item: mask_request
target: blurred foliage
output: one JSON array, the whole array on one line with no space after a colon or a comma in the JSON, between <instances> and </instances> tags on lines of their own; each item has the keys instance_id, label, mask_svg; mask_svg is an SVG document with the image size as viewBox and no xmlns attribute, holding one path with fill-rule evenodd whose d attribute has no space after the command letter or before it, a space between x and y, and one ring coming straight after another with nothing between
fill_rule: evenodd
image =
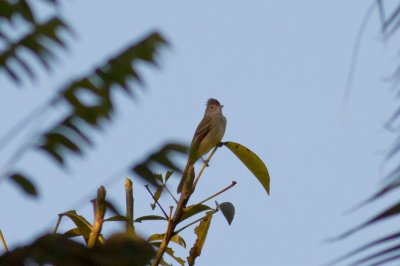
<instances>
[{"instance_id":1,"label":"blurred foliage","mask_svg":"<svg viewBox=\"0 0 400 266\"><path fill-rule=\"evenodd\" d=\"M179 205L177 200L167 187L168 180L175 173L182 173L174 155L178 154L185 155L188 151L186 146L175 143L167 143L140 161L129 165L129 171L154 186L146 186L153 199L151 206L153 211L160 209L164 216L152 214L134 218L134 200L131 180L127 179L125 184L126 211L124 216L110 202L106 201L106 191L104 187L99 188L96 200L92 201L94 210L94 218L92 223L74 210L60 213L53 234L45 234L32 243L7 252L0 257L0 265L148 265L155 254L154 249L161 249L166 240L167 233L158 233L150 235L145 241L136 234L135 224L150 221L157 221L171 228L172 218L172 210L167 214L159 201L162 195L169 194L182 210L173 227L189 219L194 219L171 234L168 240L185 249L187 243L178 233L193 225L197 225L195 232L197 239L190 251L187 261L192 265L200 254L205 242L213 215L220 210L230 225L234 217L235 210L232 203L226 202L219 204L213 209L203 203L230 189L233 185L196 204L186 207L186 203ZM25 173L14 169L14 165L25 152L35 149L43 152L61 167L66 168L68 156L82 156L87 147L94 145L90 131L103 129L114 117L117 104L114 100L115 93L124 93L129 97L134 98L138 88L143 86L143 79L137 67L142 64L157 66L157 57L161 48L168 45L164 37L158 32L151 32L139 40L133 42L87 73L73 79L57 90L48 102L30 114L0 139L0 151L4 148L9 142L29 124L35 125L40 131L27 137L28 141L18 147L3 171L0 178L5 178L19 187L25 194L35 197L39 194L35 185L31 180L29 172ZM49 74L59 53L69 47L65 38L74 35L74 31L57 11L45 19L38 19L34 12L37 2L21 0L2 0L0 4L0 23L9 27L0 27L0 41L3 45L0 49L0 74L5 74L16 86L20 86L25 76L32 82L37 82L38 73L34 66L39 65ZM234 142L223 143L245 164L261 183L265 190L269 193L269 176L267 168L258 156L242 145ZM55 107L63 107L66 112L60 115L56 123L43 130L39 124L40 116L51 111ZM102 233L105 222L125 222L125 231L106 238ZM61 234L57 232L61 221L66 218L73 222L74 227ZM175 255L173 248L167 245L164 251L181 266L186 262ZM56 0L42 0L42 3L54 7L60 2ZM167 168L165 175L156 174L160 167ZM160 261L160 265L170 265L163 256ZM107 211L113 212L114 216L105 217ZM77 237L81 238L80 243L70 239ZM204 215L196 219L195 215Z\"/></svg>"},{"instance_id":2,"label":"blurred foliage","mask_svg":"<svg viewBox=\"0 0 400 266\"><path fill-rule=\"evenodd\" d=\"M148 264L154 253L150 245L141 240L128 237L124 234L120 234L111 236L104 245L99 245L92 248L87 248L82 244L69 239L62 235L53 235L49 234L40 237L31 244L26 246L21 247L7 253L0 257L0 265L67 265L86 266L93 265L102 266L131 265L144 266Z\"/></svg>"},{"instance_id":3,"label":"blurred foliage","mask_svg":"<svg viewBox=\"0 0 400 266\"><path fill-rule=\"evenodd\" d=\"M391 232L390 228L387 228L388 234L380 232L375 239L353 250L333 261L328 265L336 265L340 263L344 265L360 266L369 265L396 265L400 264L400 246L398 243L400 236L398 229ZM385 41L391 41L399 31L400 23L400 1L391 1L379 0L375 0L373 7L380 17L381 23L381 32L382 36ZM399 219L400 209L400 201L397 201L389 207L381 210L366 221L337 237L336 240L345 238L355 233L372 225L384 222L390 218L395 218ZM373 195L368 199L360 204L357 209L367 204L383 198L386 195L391 192L397 191L400 186L400 163L384 179L383 186ZM400 149L400 133L398 125L400 114L400 108L395 111L386 124L386 128L397 136L393 146L386 155L386 160L394 160L399 153ZM397 91L400 84L400 65L393 73L390 80L393 86Z\"/></svg>"}]
</instances>

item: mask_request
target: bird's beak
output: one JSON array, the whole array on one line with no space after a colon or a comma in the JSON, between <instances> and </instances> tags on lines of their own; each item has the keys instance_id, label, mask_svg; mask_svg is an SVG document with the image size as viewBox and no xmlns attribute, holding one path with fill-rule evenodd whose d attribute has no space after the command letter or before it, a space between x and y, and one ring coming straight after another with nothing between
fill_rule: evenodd
<instances>
[{"instance_id":1,"label":"bird's beak","mask_svg":"<svg viewBox=\"0 0 400 266\"><path fill-rule=\"evenodd\" d=\"M225 107L223 106L225 105L221 105L221 108Z\"/></svg>"}]
</instances>

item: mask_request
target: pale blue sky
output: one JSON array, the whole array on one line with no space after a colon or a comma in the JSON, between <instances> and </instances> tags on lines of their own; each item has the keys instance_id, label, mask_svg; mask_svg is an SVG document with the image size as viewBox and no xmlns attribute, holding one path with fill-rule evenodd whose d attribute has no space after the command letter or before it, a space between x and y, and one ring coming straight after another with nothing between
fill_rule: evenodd
<instances>
[{"instance_id":1,"label":"pale blue sky","mask_svg":"<svg viewBox=\"0 0 400 266\"><path fill-rule=\"evenodd\" d=\"M362 19L371 1L316 1L159 1L65 1L60 11L76 30L78 38L70 43L69 52L61 52L57 68L51 75L42 74L38 84L27 83L23 90L17 89L2 75L0 79L1 134L33 108L50 97L65 81L87 72L126 45L153 30L159 30L169 41L172 47L162 50L160 70L141 68L147 87L134 102L121 95L115 97L120 104L117 117L104 133L94 134L97 144L83 159L71 159L69 173L61 171L40 154L28 153L18 166L32 173L40 189L41 195L39 201L24 197L11 185L3 182L0 187L2 217L0 227L11 247L26 242L54 225L58 213L69 210L80 199L92 192L111 175L132 161L137 161L167 141L181 141L188 144L203 114L206 100L212 96L221 101L228 124L224 139L241 143L256 152L266 163L271 175L271 193L269 197L248 170L226 149L219 150L199 184L198 194L207 196L236 180L239 185L218 198L219 202L230 201L236 206L236 216L230 228L220 214L215 217L204 249L197 265L237 266L242 265L305 266L324 263L372 237L378 232L385 232L394 223L375 227L340 243L322 244L324 239L338 234L369 217L386 204L378 203L347 216L342 213L375 191L379 180L389 167L382 168L383 155L389 146L393 137L382 128L395 106L391 92L382 81L394 68L396 47L384 46L379 38L378 17L373 15L364 39L351 96L344 118L341 114L346 76L348 72L353 44ZM135 181L136 215L150 214L149 197L140 181ZM123 174L119 181L108 187L108 195L123 208ZM160 233L163 227L150 223L137 228L143 234ZM77 211L90 218L91 210L88 202ZM193 232L191 228L184 236L189 244L193 242ZM176 246L177 254L185 258L190 248L185 252ZM123 226L112 225L107 232L118 230ZM64 222L63 229L71 228L71 224ZM0 157L3 161L7 154L1 153Z\"/></svg>"}]
</instances>

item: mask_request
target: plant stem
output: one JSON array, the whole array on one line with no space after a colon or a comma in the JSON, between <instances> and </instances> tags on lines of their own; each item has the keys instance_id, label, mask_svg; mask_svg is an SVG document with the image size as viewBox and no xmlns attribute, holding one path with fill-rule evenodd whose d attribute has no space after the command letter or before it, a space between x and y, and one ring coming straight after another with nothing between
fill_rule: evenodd
<instances>
[{"instance_id":1,"label":"plant stem","mask_svg":"<svg viewBox=\"0 0 400 266\"><path fill-rule=\"evenodd\" d=\"M9 251L3 235L1 229L0 231L0 238L3 245L5 251L8 252Z\"/></svg>"},{"instance_id":2,"label":"plant stem","mask_svg":"<svg viewBox=\"0 0 400 266\"><path fill-rule=\"evenodd\" d=\"M150 194L155 202L159 207L163 213L166 219L168 220L169 218L167 214L161 205L156 199L154 195L149 188L149 186L147 185L145 186L147 190Z\"/></svg>"},{"instance_id":3,"label":"plant stem","mask_svg":"<svg viewBox=\"0 0 400 266\"><path fill-rule=\"evenodd\" d=\"M97 198L95 202L95 217L93 227L89 237L88 243L88 247L90 248L94 247L97 241L101 231L104 219L106 208L106 204L105 200L106 192L105 188L102 186L98 189Z\"/></svg>"},{"instance_id":4,"label":"plant stem","mask_svg":"<svg viewBox=\"0 0 400 266\"><path fill-rule=\"evenodd\" d=\"M59 214L58 217L58 219L55 227L53 231L53 234L56 234L61 221L63 215Z\"/></svg>"},{"instance_id":5,"label":"plant stem","mask_svg":"<svg viewBox=\"0 0 400 266\"><path fill-rule=\"evenodd\" d=\"M151 266L158 266L164 254L173 235L175 235L175 229L181 218L182 217L184 208L185 208L190 197L194 191L197 183L203 172L208 163L216 151L221 145L222 144L216 145L211 153L208 157L206 161L204 161L203 165L197 176L194 180L193 185L190 189L183 189L180 196L175 212L172 218L168 218L168 226L166 232L152 263ZM181 177L183 178L194 178L194 168L192 167L188 169L187 177Z\"/></svg>"},{"instance_id":6,"label":"plant stem","mask_svg":"<svg viewBox=\"0 0 400 266\"><path fill-rule=\"evenodd\" d=\"M172 218L168 219L168 226L166 232L158 250L152 263L151 266L158 266L163 256L170 241L170 240L174 234L174 231L181 218L183 214L183 211L193 191L193 190L187 191L189 190L183 190L181 194L174 214ZM188 175L190 175L194 176L194 171L192 167L189 174L188 172Z\"/></svg>"},{"instance_id":7,"label":"plant stem","mask_svg":"<svg viewBox=\"0 0 400 266\"><path fill-rule=\"evenodd\" d=\"M173 199L177 205L178 201L170 191L167 187L166 184L162 183L164 184L162 184L163 186Z\"/></svg>"},{"instance_id":8,"label":"plant stem","mask_svg":"<svg viewBox=\"0 0 400 266\"><path fill-rule=\"evenodd\" d=\"M125 222L126 232L127 234L131 235L135 235L134 220L134 206L133 189L133 185L132 181L128 178L126 178L125 182L126 202L126 217L129 219Z\"/></svg>"},{"instance_id":9,"label":"plant stem","mask_svg":"<svg viewBox=\"0 0 400 266\"><path fill-rule=\"evenodd\" d=\"M216 213L217 211L218 213L218 209L214 209L212 212L192 222L184 226L176 231L175 231L174 235L178 234L185 229L197 223L198 222L199 222Z\"/></svg>"},{"instance_id":10,"label":"plant stem","mask_svg":"<svg viewBox=\"0 0 400 266\"><path fill-rule=\"evenodd\" d=\"M232 183L228 186L220 191L212 195L200 202L195 205L199 205L202 204L211 199L219 195L233 187L238 183L236 181L232 181Z\"/></svg>"},{"instance_id":11,"label":"plant stem","mask_svg":"<svg viewBox=\"0 0 400 266\"><path fill-rule=\"evenodd\" d=\"M198 181L199 181L200 178L206 166L208 166L208 164L214 154L219 147L219 145L216 145L213 150L208 157L204 162L201 169L200 170L194 181L193 186L193 191L194 191Z\"/></svg>"}]
</instances>

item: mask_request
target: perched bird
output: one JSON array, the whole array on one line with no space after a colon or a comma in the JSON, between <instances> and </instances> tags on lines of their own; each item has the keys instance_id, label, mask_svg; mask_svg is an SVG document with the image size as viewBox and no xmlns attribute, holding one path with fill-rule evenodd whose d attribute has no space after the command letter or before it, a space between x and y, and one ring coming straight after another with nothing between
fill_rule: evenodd
<instances>
[{"instance_id":1,"label":"perched bird","mask_svg":"<svg viewBox=\"0 0 400 266\"><path fill-rule=\"evenodd\" d=\"M183 172L181 180L177 190L179 194L180 193L186 181L189 180L193 183L194 173L193 168L197 160L203 155L207 153L214 147L221 142L223 136L225 132L227 120L226 119L222 112L223 105L220 104L218 100L211 98L207 102L207 106L203 118L199 124L192 139L189 156L186 167ZM193 177L187 176L189 175L193 175Z\"/></svg>"}]
</instances>

